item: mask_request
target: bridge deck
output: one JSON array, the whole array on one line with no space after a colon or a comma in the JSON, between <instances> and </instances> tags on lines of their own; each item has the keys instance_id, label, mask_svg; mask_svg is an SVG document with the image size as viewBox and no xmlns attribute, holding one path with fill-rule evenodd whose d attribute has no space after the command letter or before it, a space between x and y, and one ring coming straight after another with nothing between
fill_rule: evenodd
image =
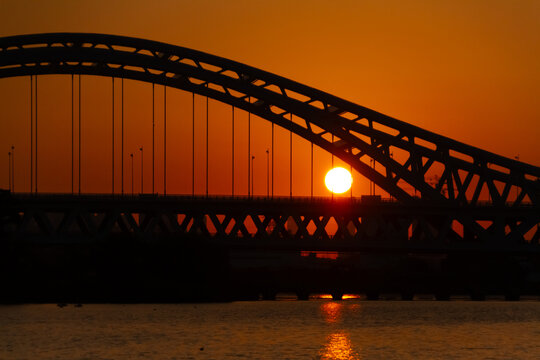
<instances>
[{"instance_id":1,"label":"bridge deck","mask_svg":"<svg viewBox=\"0 0 540 360\"><path fill-rule=\"evenodd\" d=\"M60 242L100 241L109 238L126 237L150 240L170 238L201 242L205 241L235 247L265 249L391 252L513 252L524 253L540 251L538 230L527 240L519 229L520 225L539 220L540 212L533 205L509 206L496 206L486 203L469 206L450 205L446 202L426 201L422 199L406 204L376 196L365 196L361 198L339 197L256 197L156 195L50 194L13 194L5 193L2 203L2 231L5 237L21 241Z\"/></svg>"}]
</instances>

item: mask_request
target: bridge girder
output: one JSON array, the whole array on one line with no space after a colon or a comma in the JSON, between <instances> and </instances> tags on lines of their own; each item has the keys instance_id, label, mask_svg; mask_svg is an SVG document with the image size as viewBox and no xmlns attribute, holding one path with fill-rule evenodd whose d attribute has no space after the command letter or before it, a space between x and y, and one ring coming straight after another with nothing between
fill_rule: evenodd
<instances>
[{"instance_id":1,"label":"bridge girder","mask_svg":"<svg viewBox=\"0 0 540 360\"><path fill-rule=\"evenodd\" d=\"M534 234L529 240L524 235L539 219L534 207L520 207L516 209L483 205L463 208L459 206L450 207L445 204L422 203L409 205L396 202L366 202L358 199L338 198L237 198L227 197L80 195L57 194L35 195L16 194L4 198L0 208L0 236L7 241L16 241L46 243L68 243L97 242L121 237L133 240L156 241L163 239L196 243L209 241L217 245L257 249L268 249L359 252L448 253L456 252L485 254L493 252L506 253L540 253L540 228L536 227ZM471 226L479 220L485 227ZM465 225L456 229L456 221Z\"/></svg>"},{"instance_id":2,"label":"bridge girder","mask_svg":"<svg viewBox=\"0 0 540 360\"><path fill-rule=\"evenodd\" d=\"M494 204L500 206L519 206L528 201L535 207L540 203L540 168L491 153L428 131L291 80L234 61L191 49L153 41L113 35L74 33L53 33L48 34L24 35L0 38L0 78L44 74L86 74L131 79L173 87L202 95L250 112L293 132L338 157L400 201L406 203L414 201L414 196L404 189L408 186L413 187L425 199L455 205L476 205L484 188L488 191ZM403 154L402 160L392 156L395 152ZM442 175L430 176L434 168ZM515 190L517 194L513 200L509 197Z\"/></svg>"}]
</instances>

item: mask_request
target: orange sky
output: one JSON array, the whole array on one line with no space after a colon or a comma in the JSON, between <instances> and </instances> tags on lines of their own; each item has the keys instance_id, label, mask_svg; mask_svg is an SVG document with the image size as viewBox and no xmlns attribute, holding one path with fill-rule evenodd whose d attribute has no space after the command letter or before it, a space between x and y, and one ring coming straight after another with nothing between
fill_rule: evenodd
<instances>
[{"instance_id":1,"label":"orange sky","mask_svg":"<svg viewBox=\"0 0 540 360\"><path fill-rule=\"evenodd\" d=\"M295 80L429 130L511 158L519 154L522 161L539 166L540 110L540 2L536 1L370 1L160 1L158 5L143 1L4 1L0 2L0 36L58 31L107 33L139 37L185 46L242 62ZM40 120L51 128L41 130L40 186L43 191L67 191L70 187L69 98L69 76L40 77ZM84 77L83 130L83 174L93 174L83 181L83 190L94 192L110 192L110 79ZM27 190L28 79L1 79L0 162L0 187L7 188L7 153L12 142L16 147L16 190ZM168 152L168 192L190 192L190 128L185 128L189 115L189 95L171 89L168 100L170 122L171 137ZM142 143L145 148L145 168L149 169L151 139L148 135L148 118L151 114L150 86L129 81L126 88L126 120L133 126L126 129L126 189L130 190L129 153ZM226 182L218 176L220 167L230 163L230 125L226 108L211 102L215 129L211 128L210 193L230 193L230 173ZM255 181L256 193L266 193L265 150L269 145L268 122L254 120L256 166ZM308 188L309 144L295 138L295 172L294 193L307 194ZM239 112L237 123L237 192L244 192L247 185L247 153L245 147L245 113ZM276 193L288 196L288 134L283 131L277 133L276 161L285 163L276 175ZM204 192L204 128L197 124L197 192ZM318 150L315 158L323 164L316 172L316 193L324 196L323 174L329 165L329 156ZM161 174L162 109L158 106L156 169ZM368 193L368 183L355 175L355 194ZM157 87L157 103L162 103L162 87ZM197 105L202 111L205 100L197 98ZM147 173L144 187L152 181Z\"/></svg>"}]
</instances>

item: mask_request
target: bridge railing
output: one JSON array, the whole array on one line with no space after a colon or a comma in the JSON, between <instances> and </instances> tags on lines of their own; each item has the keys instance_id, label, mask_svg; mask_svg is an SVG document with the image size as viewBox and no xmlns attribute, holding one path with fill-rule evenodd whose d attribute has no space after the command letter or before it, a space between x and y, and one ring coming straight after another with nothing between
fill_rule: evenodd
<instances>
[{"instance_id":1,"label":"bridge railing","mask_svg":"<svg viewBox=\"0 0 540 360\"><path fill-rule=\"evenodd\" d=\"M181 202L192 201L200 202L209 201L246 201L261 202L284 203L329 203L327 202L362 204L402 204L394 198L386 197L365 195L357 196L296 196L237 195L233 196L229 195L212 195L160 194L112 194L94 193L74 194L66 193L44 192L40 193L20 192L12 193L8 191L1 191L0 198L6 199L10 198L20 200L39 200L40 202L55 201L91 201L95 202L104 201L131 201L154 202L164 202L169 203L181 201ZM414 201L410 205L435 206L451 206L448 202L425 199L418 197L413 197ZM492 201L484 200L479 200L473 207L490 207L495 206ZM535 205L530 202L523 202L518 207L534 207ZM507 201L504 205L506 207L515 207L511 201ZM496 205L500 207L501 203Z\"/></svg>"}]
</instances>

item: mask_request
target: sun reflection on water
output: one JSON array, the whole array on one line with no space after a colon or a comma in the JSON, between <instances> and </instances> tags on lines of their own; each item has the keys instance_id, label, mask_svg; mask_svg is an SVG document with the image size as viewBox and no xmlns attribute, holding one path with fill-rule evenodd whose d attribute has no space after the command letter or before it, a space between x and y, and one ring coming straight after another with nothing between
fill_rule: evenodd
<instances>
[{"instance_id":1,"label":"sun reflection on water","mask_svg":"<svg viewBox=\"0 0 540 360\"><path fill-rule=\"evenodd\" d=\"M330 334L327 339L327 343L325 347L321 352L321 359L344 360L355 360L360 359L359 355L352 348L350 340L348 336L345 332L341 331L334 333Z\"/></svg>"},{"instance_id":2,"label":"sun reflection on water","mask_svg":"<svg viewBox=\"0 0 540 360\"><path fill-rule=\"evenodd\" d=\"M329 323L335 323L339 321L341 317L342 308L342 304L335 302L325 302L321 307L321 311L326 322Z\"/></svg>"},{"instance_id":3,"label":"sun reflection on water","mask_svg":"<svg viewBox=\"0 0 540 360\"><path fill-rule=\"evenodd\" d=\"M325 347L320 351L321 359L352 360L360 359L358 353L353 350L351 342L348 335L345 331L335 329L328 335ZM331 301L323 303L320 308L322 314L328 326L334 327L340 323L342 318L345 307L344 303ZM349 306L349 310L358 311L358 304L353 304L355 305Z\"/></svg>"}]
</instances>

